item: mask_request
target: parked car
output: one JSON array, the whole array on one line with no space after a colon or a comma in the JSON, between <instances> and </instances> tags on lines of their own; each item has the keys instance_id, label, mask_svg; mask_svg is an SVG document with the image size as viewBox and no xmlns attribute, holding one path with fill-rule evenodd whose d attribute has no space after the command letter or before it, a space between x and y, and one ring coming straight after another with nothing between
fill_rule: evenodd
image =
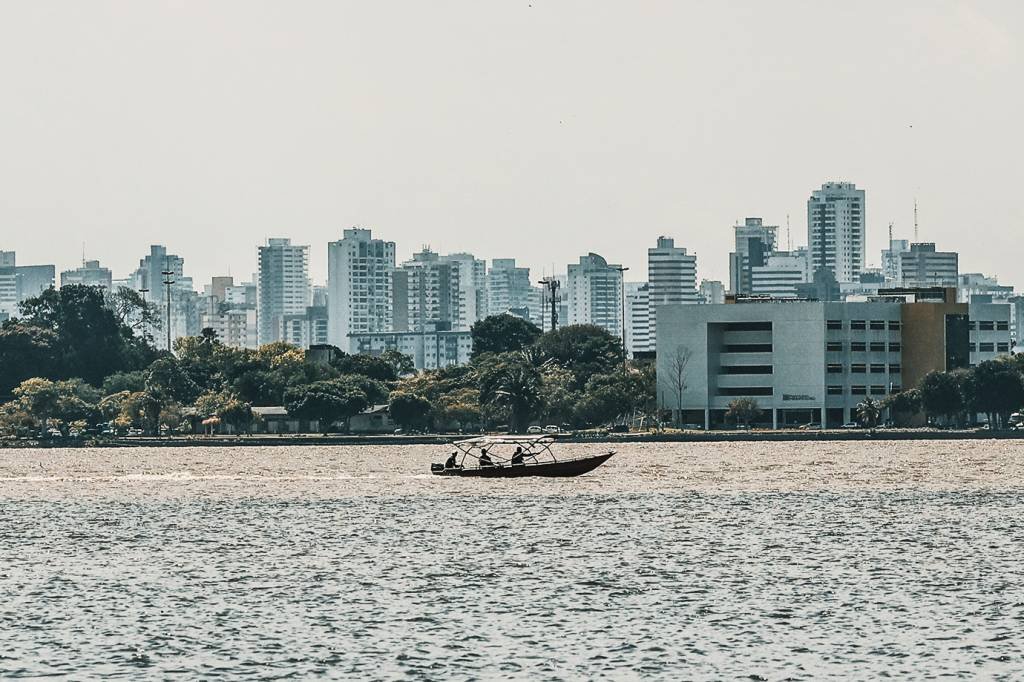
<instances>
[{"instance_id":1,"label":"parked car","mask_svg":"<svg viewBox=\"0 0 1024 682\"><path fill-rule=\"evenodd\" d=\"M556 434L561 432L561 427L554 425L548 425L543 428L543 432L550 434Z\"/></svg>"},{"instance_id":2,"label":"parked car","mask_svg":"<svg viewBox=\"0 0 1024 682\"><path fill-rule=\"evenodd\" d=\"M127 432L127 436L140 436L144 433L142 429L136 428L130 428Z\"/></svg>"},{"instance_id":3,"label":"parked car","mask_svg":"<svg viewBox=\"0 0 1024 682\"><path fill-rule=\"evenodd\" d=\"M543 428L537 425L533 425L527 428L527 434L539 434L543 433Z\"/></svg>"},{"instance_id":4,"label":"parked car","mask_svg":"<svg viewBox=\"0 0 1024 682\"><path fill-rule=\"evenodd\" d=\"M842 426L843 429L855 429L860 428L860 424L856 422L850 422L844 423Z\"/></svg>"}]
</instances>

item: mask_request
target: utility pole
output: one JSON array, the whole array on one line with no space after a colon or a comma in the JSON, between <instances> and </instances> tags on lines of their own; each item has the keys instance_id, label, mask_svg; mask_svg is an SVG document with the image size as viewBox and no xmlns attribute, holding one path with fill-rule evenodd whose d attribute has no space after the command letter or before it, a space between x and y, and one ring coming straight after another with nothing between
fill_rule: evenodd
<instances>
[{"instance_id":1,"label":"utility pole","mask_svg":"<svg viewBox=\"0 0 1024 682\"><path fill-rule=\"evenodd\" d=\"M166 289L166 330L167 348L168 352L172 352L171 339L171 286L176 282L173 278L174 272L165 260L165 270L161 271L163 278L163 283Z\"/></svg>"},{"instance_id":2,"label":"utility pole","mask_svg":"<svg viewBox=\"0 0 1024 682\"><path fill-rule=\"evenodd\" d=\"M623 354L623 368L624 374L627 369L627 362L628 354L626 346L626 329L625 306L625 291L624 272L630 269L627 267L619 266L610 268L611 270L618 271L620 275L621 313L621 326Z\"/></svg>"},{"instance_id":3,"label":"utility pole","mask_svg":"<svg viewBox=\"0 0 1024 682\"><path fill-rule=\"evenodd\" d=\"M914 242L917 243L919 238L918 233L918 209L916 197L914 199Z\"/></svg>"},{"instance_id":4,"label":"utility pole","mask_svg":"<svg viewBox=\"0 0 1024 682\"><path fill-rule=\"evenodd\" d=\"M551 332L557 328L558 321L557 306L557 291L560 285L557 279L553 276L545 278L537 283L544 286L550 293L550 301L551 309L550 313L551 327Z\"/></svg>"}]
</instances>

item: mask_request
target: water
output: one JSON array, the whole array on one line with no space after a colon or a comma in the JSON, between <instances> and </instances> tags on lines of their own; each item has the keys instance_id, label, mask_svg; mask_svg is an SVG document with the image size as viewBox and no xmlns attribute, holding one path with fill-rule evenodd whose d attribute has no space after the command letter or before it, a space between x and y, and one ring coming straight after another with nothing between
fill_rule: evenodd
<instances>
[{"instance_id":1,"label":"water","mask_svg":"<svg viewBox=\"0 0 1024 682\"><path fill-rule=\"evenodd\" d=\"M0 451L0 678L63 675L76 679L195 677L413 679L722 679L918 678L939 677L1020 679L1024 668L1024 578L1019 562L1024 546L1024 446L1012 443L632 444L592 474L576 480L459 480L423 475L430 461L444 459L440 447Z\"/></svg>"}]
</instances>

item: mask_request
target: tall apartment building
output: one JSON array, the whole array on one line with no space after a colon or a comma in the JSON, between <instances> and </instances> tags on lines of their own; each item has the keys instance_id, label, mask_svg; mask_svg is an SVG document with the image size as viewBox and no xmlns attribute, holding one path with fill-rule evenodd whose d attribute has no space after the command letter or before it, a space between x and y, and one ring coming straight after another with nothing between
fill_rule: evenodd
<instances>
[{"instance_id":1,"label":"tall apartment building","mask_svg":"<svg viewBox=\"0 0 1024 682\"><path fill-rule=\"evenodd\" d=\"M697 259L695 254L688 254L685 248L675 246L673 239L662 236L657 239L655 247L648 248L648 269L649 335L651 346L656 333L656 312L659 305L682 303L695 304L701 302L697 287Z\"/></svg>"},{"instance_id":2,"label":"tall apartment building","mask_svg":"<svg viewBox=\"0 0 1024 682\"><path fill-rule=\"evenodd\" d=\"M461 308L460 317L467 328L477 321L488 316L487 265L485 260L475 258L472 254L464 253L455 253L447 255L440 256L440 261L456 265L459 270L459 284L460 290L459 303Z\"/></svg>"},{"instance_id":3,"label":"tall apartment building","mask_svg":"<svg viewBox=\"0 0 1024 682\"><path fill-rule=\"evenodd\" d=\"M436 328L428 324L426 329L419 331L402 331L359 334L352 337L352 353L379 355L388 350L396 350L410 357L416 370L431 370L468 363L472 352L472 340L470 331L454 331Z\"/></svg>"},{"instance_id":4,"label":"tall apartment building","mask_svg":"<svg viewBox=\"0 0 1024 682\"><path fill-rule=\"evenodd\" d=\"M811 281L810 258L805 247L791 251L774 251L765 256L763 265L750 267L750 294L756 296L765 296L777 298L797 298L799 286Z\"/></svg>"},{"instance_id":5,"label":"tall apartment building","mask_svg":"<svg viewBox=\"0 0 1024 682\"><path fill-rule=\"evenodd\" d=\"M267 244L258 248L257 307L258 341L260 345L283 340L283 321L287 315L304 314L311 301L311 289L309 277L309 245L293 245L289 238L270 238Z\"/></svg>"},{"instance_id":6,"label":"tall apartment building","mask_svg":"<svg viewBox=\"0 0 1024 682\"><path fill-rule=\"evenodd\" d=\"M655 351L654 337L652 333L653 321L652 309L650 303L650 288L648 282L626 282L625 302L626 316L626 351L630 356L635 357L639 354L650 353Z\"/></svg>"},{"instance_id":7,"label":"tall apartment building","mask_svg":"<svg viewBox=\"0 0 1024 682\"><path fill-rule=\"evenodd\" d=\"M352 349L349 335L394 331L393 281L395 270L395 243L373 238L371 230L353 228L344 230L342 239L328 244L328 303L329 343L347 352Z\"/></svg>"},{"instance_id":8,"label":"tall apartment building","mask_svg":"<svg viewBox=\"0 0 1024 682\"><path fill-rule=\"evenodd\" d=\"M85 262L79 268L63 271L60 277L61 287L75 284L80 285L101 287L106 290L110 290L112 285L112 274L108 268L101 267L98 260L90 260Z\"/></svg>"},{"instance_id":9,"label":"tall apartment building","mask_svg":"<svg viewBox=\"0 0 1024 682\"><path fill-rule=\"evenodd\" d=\"M729 286L730 293L744 295L751 294L751 268L764 265L767 255L776 249L777 234L778 226L764 225L761 217L747 217L743 224L734 225L734 251L730 253L729 260L730 279Z\"/></svg>"},{"instance_id":10,"label":"tall apartment building","mask_svg":"<svg viewBox=\"0 0 1024 682\"><path fill-rule=\"evenodd\" d=\"M170 321L170 336L172 344L179 337L197 335L200 331L200 313L198 295L194 290L192 278L184 275L184 258L168 253L164 245L151 245L149 254L140 260L138 268L128 277L129 287L141 292L145 299L156 306L160 321L160 328L151 330L155 347L167 350L168 316ZM168 314L168 288L170 296L170 311ZM171 282L170 286L163 282Z\"/></svg>"},{"instance_id":11,"label":"tall apartment building","mask_svg":"<svg viewBox=\"0 0 1024 682\"><path fill-rule=\"evenodd\" d=\"M395 300L394 319L394 331L425 331L429 325L439 329L458 331L468 330L470 324L464 316L466 307L461 302L462 292L459 263L444 260L435 252L425 248L421 252L414 254L412 259L403 263L396 269L394 279Z\"/></svg>"},{"instance_id":12,"label":"tall apartment building","mask_svg":"<svg viewBox=\"0 0 1024 682\"><path fill-rule=\"evenodd\" d=\"M933 286L950 287L958 287L958 254L954 252L937 252L934 243L913 243L909 250L900 254L901 266L901 286L906 287L929 287Z\"/></svg>"},{"instance_id":13,"label":"tall apartment building","mask_svg":"<svg viewBox=\"0 0 1024 682\"><path fill-rule=\"evenodd\" d=\"M701 280L699 291L702 304L723 304L725 301L725 286L720 280Z\"/></svg>"},{"instance_id":14,"label":"tall apartment building","mask_svg":"<svg viewBox=\"0 0 1024 682\"><path fill-rule=\"evenodd\" d=\"M529 268L517 266L514 258L492 259L487 278L488 314L498 314L514 310L528 309L530 319L536 323L540 317L531 282Z\"/></svg>"},{"instance_id":15,"label":"tall apartment building","mask_svg":"<svg viewBox=\"0 0 1024 682\"><path fill-rule=\"evenodd\" d=\"M621 299L623 278L620 265L609 264L598 254L590 253L585 256L581 256L578 263L568 265L567 282L568 304L568 324L592 324L603 328L613 335L622 336L622 303Z\"/></svg>"},{"instance_id":16,"label":"tall apartment building","mask_svg":"<svg viewBox=\"0 0 1024 682\"><path fill-rule=\"evenodd\" d=\"M240 348L254 348L258 347L257 328L257 287L255 283L243 283L235 285L233 277L228 276L212 277L211 284L204 287L203 300L200 316L200 328L213 330L220 342L228 346Z\"/></svg>"},{"instance_id":17,"label":"tall apartment building","mask_svg":"<svg viewBox=\"0 0 1024 682\"><path fill-rule=\"evenodd\" d=\"M855 282L865 265L865 191L856 188L855 184L846 182L827 182L818 190L813 191L807 203L808 246L812 261L812 271L829 268L839 282Z\"/></svg>"}]
</instances>

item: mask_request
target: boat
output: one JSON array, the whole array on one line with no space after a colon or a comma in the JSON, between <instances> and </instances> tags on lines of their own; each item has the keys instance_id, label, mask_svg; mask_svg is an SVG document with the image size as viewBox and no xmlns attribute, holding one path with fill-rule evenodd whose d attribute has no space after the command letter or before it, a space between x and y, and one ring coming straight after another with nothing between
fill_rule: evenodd
<instances>
[{"instance_id":1,"label":"boat","mask_svg":"<svg viewBox=\"0 0 1024 682\"><path fill-rule=\"evenodd\" d=\"M552 450L555 438L551 434L535 436L489 436L472 438L451 442L455 450L446 464L431 463L431 473L440 476L511 478L532 476L549 477L572 477L590 472L614 455L615 451L568 459L558 459Z\"/></svg>"}]
</instances>

